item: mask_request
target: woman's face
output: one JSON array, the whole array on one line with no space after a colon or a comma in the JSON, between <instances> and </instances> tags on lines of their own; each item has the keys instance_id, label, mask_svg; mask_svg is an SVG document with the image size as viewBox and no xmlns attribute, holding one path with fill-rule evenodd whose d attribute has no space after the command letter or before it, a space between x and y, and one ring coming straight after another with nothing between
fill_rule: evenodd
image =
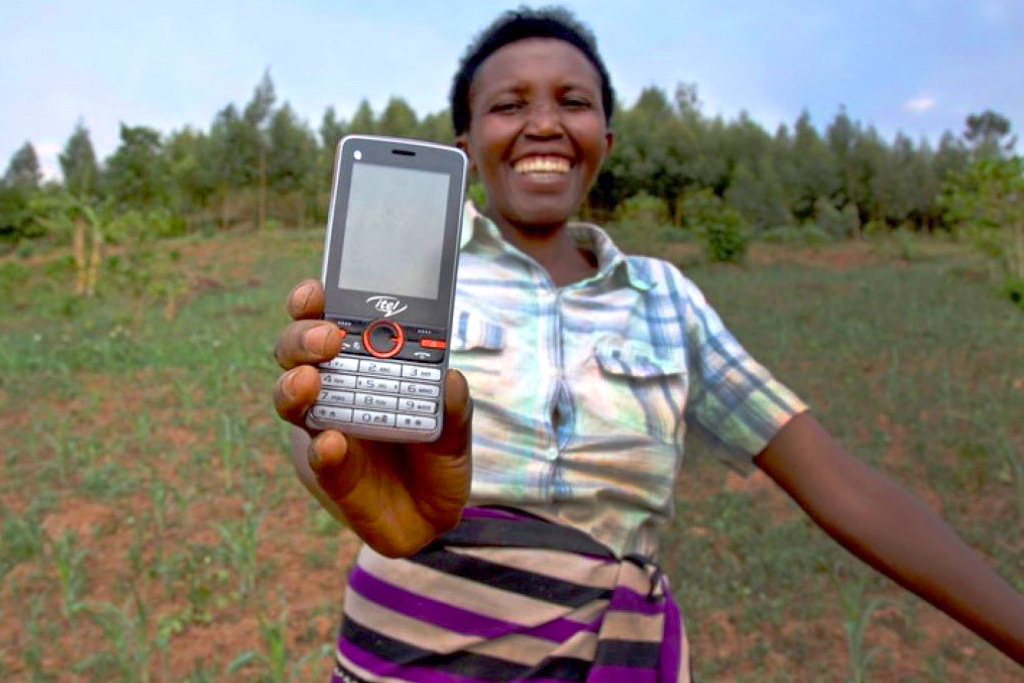
<instances>
[{"instance_id":1,"label":"woman's face","mask_svg":"<svg viewBox=\"0 0 1024 683\"><path fill-rule=\"evenodd\" d=\"M524 230L560 227L580 206L612 144L612 135L606 126L601 97L601 81L598 72L582 52L567 42L545 38L532 38L511 43L494 52L478 67L469 89L470 128L458 139L485 186L490 216L501 224Z\"/></svg>"}]
</instances>

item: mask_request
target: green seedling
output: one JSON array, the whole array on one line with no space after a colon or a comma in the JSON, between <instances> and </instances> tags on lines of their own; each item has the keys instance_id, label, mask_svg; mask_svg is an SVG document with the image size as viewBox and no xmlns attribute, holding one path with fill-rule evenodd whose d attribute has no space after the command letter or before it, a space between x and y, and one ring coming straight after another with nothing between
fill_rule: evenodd
<instances>
[{"instance_id":1,"label":"green seedling","mask_svg":"<svg viewBox=\"0 0 1024 683\"><path fill-rule=\"evenodd\" d=\"M61 599L61 610L65 619L72 621L83 610L84 606L80 599L86 589L87 579L84 567L84 560L87 554L87 550L78 547L78 540L76 535L72 533L65 533L58 539L52 542L50 550L51 560L56 569Z\"/></svg>"},{"instance_id":2,"label":"green seedling","mask_svg":"<svg viewBox=\"0 0 1024 683\"><path fill-rule=\"evenodd\" d=\"M839 576L839 571L837 566L832 573L832 579L840 597L848 654L848 675L846 679L847 683L867 683L870 679L870 669L875 656L879 653L879 648L867 648L865 642L865 633L873 615L877 610L890 604L888 601L878 598L871 599L865 603L864 599L866 590L871 581L871 575L863 572L856 578L850 581L843 581Z\"/></svg>"},{"instance_id":3,"label":"green seedling","mask_svg":"<svg viewBox=\"0 0 1024 683\"><path fill-rule=\"evenodd\" d=\"M257 550L260 525L265 511L256 512L250 501L243 504L243 519L220 522L215 525L224 545L228 563L234 567L238 578L238 592L241 597L250 595L256 588L259 568L257 560Z\"/></svg>"}]
</instances>

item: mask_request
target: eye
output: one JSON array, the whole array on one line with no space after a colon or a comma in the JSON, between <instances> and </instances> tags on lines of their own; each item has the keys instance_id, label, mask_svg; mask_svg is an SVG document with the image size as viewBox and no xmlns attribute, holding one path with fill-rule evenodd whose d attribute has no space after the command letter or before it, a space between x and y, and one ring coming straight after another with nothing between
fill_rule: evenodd
<instances>
[{"instance_id":1,"label":"eye","mask_svg":"<svg viewBox=\"0 0 1024 683\"><path fill-rule=\"evenodd\" d=\"M562 98L562 106L571 110L583 110L590 109L592 106L590 101L586 98L578 96L569 96Z\"/></svg>"},{"instance_id":2,"label":"eye","mask_svg":"<svg viewBox=\"0 0 1024 683\"><path fill-rule=\"evenodd\" d=\"M490 112L495 113L513 113L519 110L524 106L524 102L521 100L502 100L493 104L490 108Z\"/></svg>"}]
</instances>

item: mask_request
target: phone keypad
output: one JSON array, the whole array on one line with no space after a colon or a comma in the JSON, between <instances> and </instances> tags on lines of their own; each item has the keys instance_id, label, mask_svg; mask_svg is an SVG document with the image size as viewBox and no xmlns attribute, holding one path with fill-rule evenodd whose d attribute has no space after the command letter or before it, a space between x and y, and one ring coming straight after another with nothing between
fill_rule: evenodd
<instances>
[{"instance_id":1,"label":"phone keypad","mask_svg":"<svg viewBox=\"0 0 1024 683\"><path fill-rule=\"evenodd\" d=\"M437 426L442 373L439 367L427 363L384 361L366 357L360 344L355 356L343 346L342 353L334 359L320 364L321 390L310 415L323 423L350 423L422 431L434 430ZM346 340L356 335L347 335Z\"/></svg>"}]
</instances>

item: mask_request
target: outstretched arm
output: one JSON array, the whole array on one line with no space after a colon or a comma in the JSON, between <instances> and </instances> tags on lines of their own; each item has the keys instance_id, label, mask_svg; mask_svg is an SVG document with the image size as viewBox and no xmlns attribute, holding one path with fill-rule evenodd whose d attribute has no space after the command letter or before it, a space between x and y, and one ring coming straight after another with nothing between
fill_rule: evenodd
<instances>
[{"instance_id":1,"label":"outstretched arm","mask_svg":"<svg viewBox=\"0 0 1024 683\"><path fill-rule=\"evenodd\" d=\"M1019 663L1024 666L1024 598L1002 579L938 517L911 494L868 465L850 456L808 412L792 419L755 459L755 463L793 498L820 527L856 556L960 622Z\"/></svg>"}]
</instances>

